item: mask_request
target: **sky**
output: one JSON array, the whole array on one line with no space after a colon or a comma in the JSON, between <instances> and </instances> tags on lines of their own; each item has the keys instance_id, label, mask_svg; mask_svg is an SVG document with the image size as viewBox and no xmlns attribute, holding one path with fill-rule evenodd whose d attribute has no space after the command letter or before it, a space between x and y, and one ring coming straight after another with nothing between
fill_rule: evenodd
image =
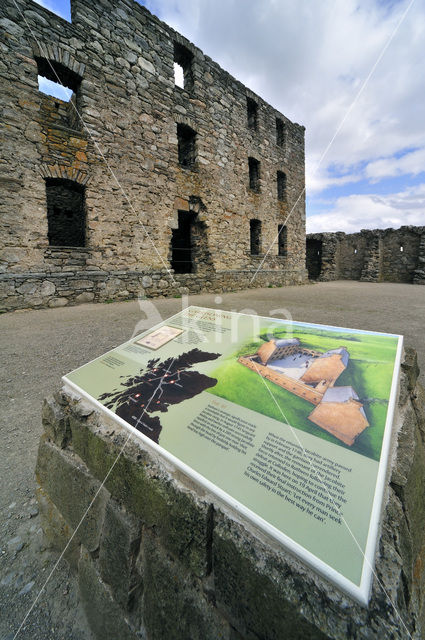
<instances>
[{"instance_id":1,"label":"sky","mask_svg":"<svg viewBox=\"0 0 425 640\"><path fill-rule=\"evenodd\" d=\"M306 198L307 232L334 231L354 232L364 228L398 228L403 225L425 225L425 4L422 0L239 0L140 0L149 10L185 36L225 69L293 121L306 126ZM70 20L69 0L37 0L40 4Z\"/></svg>"}]
</instances>

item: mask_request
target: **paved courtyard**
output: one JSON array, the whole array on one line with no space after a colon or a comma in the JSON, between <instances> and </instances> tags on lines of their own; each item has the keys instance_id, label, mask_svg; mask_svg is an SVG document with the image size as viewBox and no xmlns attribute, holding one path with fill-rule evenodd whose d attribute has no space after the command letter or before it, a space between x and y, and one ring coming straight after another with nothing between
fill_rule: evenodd
<instances>
[{"instance_id":1,"label":"paved courtyard","mask_svg":"<svg viewBox=\"0 0 425 640\"><path fill-rule=\"evenodd\" d=\"M135 301L64 308L16 312L0 316L0 344L3 365L0 370L3 455L0 459L0 476L2 480L0 491L0 640L11 640L54 565L57 555L44 549L34 495L35 488L34 473L38 442L42 431L40 413L42 399L59 387L61 376L130 338L137 326L142 330L181 310L184 299L173 298L145 301L141 305ZM386 283L378 284L340 281L302 286L253 290L222 295L208 294L189 297L190 304L258 314L291 317L296 320L404 334L406 344L417 349L422 370L420 379L425 382L425 286ZM75 583L65 565L60 564L28 618L18 638L35 640L59 638L85 640L90 638L79 607Z\"/></svg>"}]
</instances>

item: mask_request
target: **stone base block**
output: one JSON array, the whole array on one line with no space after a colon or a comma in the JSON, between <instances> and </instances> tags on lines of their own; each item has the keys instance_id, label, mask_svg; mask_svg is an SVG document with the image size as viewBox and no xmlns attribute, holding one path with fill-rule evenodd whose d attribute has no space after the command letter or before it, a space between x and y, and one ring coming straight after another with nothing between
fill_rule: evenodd
<instances>
[{"instance_id":1,"label":"stone base block","mask_svg":"<svg viewBox=\"0 0 425 640\"><path fill-rule=\"evenodd\" d=\"M37 465L38 495L44 531L53 546L62 551L74 529L77 533L65 556L78 573L82 601L96 639L195 640L306 640L340 640L423 639L425 628L425 392L417 383L418 370L415 353L407 349L400 382L399 406L396 413L394 446L375 561L375 577L368 607L362 607L303 564L227 506L152 453L109 418L95 412L86 402L62 391L44 405L43 416L46 433L41 440Z\"/></svg>"}]
</instances>

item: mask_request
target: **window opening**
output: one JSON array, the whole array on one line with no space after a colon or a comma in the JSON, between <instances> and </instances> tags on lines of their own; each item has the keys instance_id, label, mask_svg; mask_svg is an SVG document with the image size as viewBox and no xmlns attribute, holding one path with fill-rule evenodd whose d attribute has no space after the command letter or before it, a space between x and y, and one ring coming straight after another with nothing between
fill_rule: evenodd
<instances>
[{"instance_id":1,"label":"window opening","mask_svg":"<svg viewBox=\"0 0 425 640\"><path fill-rule=\"evenodd\" d=\"M183 89L184 89L184 71L182 66L175 62L174 63L174 77L175 85Z\"/></svg>"},{"instance_id":2,"label":"window opening","mask_svg":"<svg viewBox=\"0 0 425 640\"><path fill-rule=\"evenodd\" d=\"M250 251L251 255L259 255L261 250L261 221L257 219L251 219L250 222Z\"/></svg>"},{"instance_id":3,"label":"window opening","mask_svg":"<svg viewBox=\"0 0 425 640\"><path fill-rule=\"evenodd\" d=\"M59 99L65 102L69 102L73 94L73 90L65 86L53 81L46 78L38 74L38 87L40 92L45 94ZM60 106L58 102L55 101L55 106L57 110Z\"/></svg>"},{"instance_id":4,"label":"window opening","mask_svg":"<svg viewBox=\"0 0 425 640\"><path fill-rule=\"evenodd\" d=\"M285 138L285 125L283 121L279 118L276 118L276 144L279 146L284 146Z\"/></svg>"},{"instance_id":5,"label":"window opening","mask_svg":"<svg viewBox=\"0 0 425 640\"><path fill-rule=\"evenodd\" d=\"M249 172L249 187L254 191L258 192L260 189L260 165L259 161L254 158L250 157L248 158Z\"/></svg>"},{"instance_id":6,"label":"window opening","mask_svg":"<svg viewBox=\"0 0 425 640\"><path fill-rule=\"evenodd\" d=\"M74 72L58 62L41 58L35 58L37 66L39 91L50 98L51 102L46 101L42 107L42 113L46 118L64 126L75 129L80 128L80 119L78 115L79 108L81 77ZM51 107L47 107L50 103Z\"/></svg>"},{"instance_id":7,"label":"window opening","mask_svg":"<svg viewBox=\"0 0 425 640\"><path fill-rule=\"evenodd\" d=\"M181 88L189 91L193 89L193 75L192 71L193 53L186 47L178 43L174 43L174 75L175 85Z\"/></svg>"},{"instance_id":8,"label":"window opening","mask_svg":"<svg viewBox=\"0 0 425 640\"><path fill-rule=\"evenodd\" d=\"M287 254L287 229L286 225L280 224L278 226L278 255L281 256L286 256Z\"/></svg>"},{"instance_id":9,"label":"window opening","mask_svg":"<svg viewBox=\"0 0 425 640\"><path fill-rule=\"evenodd\" d=\"M191 168L194 166L196 158L196 132L186 125L182 124L177 124L178 152L178 160L180 165L185 168Z\"/></svg>"},{"instance_id":10,"label":"window opening","mask_svg":"<svg viewBox=\"0 0 425 640\"><path fill-rule=\"evenodd\" d=\"M82 247L86 246L85 187L71 180L47 178L46 183L47 216L48 224L48 240L50 246Z\"/></svg>"},{"instance_id":11,"label":"window opening","mask_svg":"<svg viewBox=\"0 0 425 640\"><path fill-rule=\"evenodd\" d=\"M252 99L248 97L247 100L247 115L248 127L257 131L258 127L258 104Z\"/></svg>"},{"instance_id":12,"label":"window opening","mask_svg":"<svg viewBox=\"0 0 425 640\"><path fill-rule=\"evenodd\" d=\"M286 199L286 175L283 171L278 171L277 174L277 196L279 201L285 201Z\"/></svg>"}]
</instances>

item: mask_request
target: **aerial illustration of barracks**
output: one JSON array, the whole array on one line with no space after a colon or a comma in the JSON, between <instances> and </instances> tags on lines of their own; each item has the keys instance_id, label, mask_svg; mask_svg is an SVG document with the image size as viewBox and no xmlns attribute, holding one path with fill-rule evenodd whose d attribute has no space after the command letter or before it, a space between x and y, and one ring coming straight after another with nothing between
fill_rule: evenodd
<instances>
[{"instance_id":1,"label":"aerial illustration of barracks","mask_svg":"<svg viewBox=\"0 0 425 640\"><path fill-rule=\"evenodd\" d=\"M347 367L349 360L349 353L344 346L323 353L302 347L298 338L289 339L272 339L260 346L255 354L238 357L239 362L272 382L315 405L308 417L310 421L327 431L346 444L351 446L357 437L369 425L363 406L355 390L350 386L334 386L337 379Z\"/></svg>"}]
</instances>

